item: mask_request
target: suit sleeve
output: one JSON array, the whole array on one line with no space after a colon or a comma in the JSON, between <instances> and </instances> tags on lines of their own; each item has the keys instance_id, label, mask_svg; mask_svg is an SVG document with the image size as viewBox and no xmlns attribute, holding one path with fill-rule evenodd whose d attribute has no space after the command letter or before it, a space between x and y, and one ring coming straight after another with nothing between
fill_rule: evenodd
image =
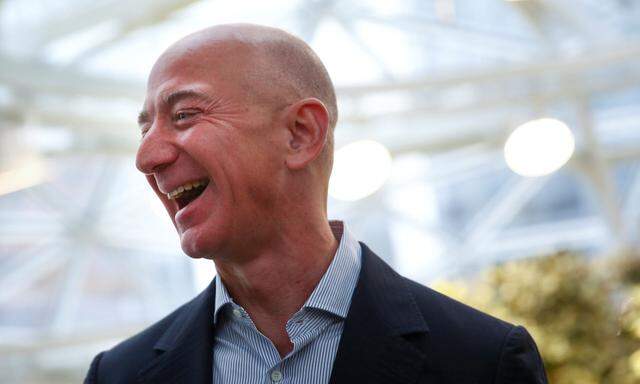
<instances>
[{"instance_id":1,"label":"suit sleeve","mask_svg":"<svg viewBox=\"0 0 640 384\"><path fill-rule=\"evenodd\" d=\"M100 361L104 353L105 352L102 352L97 355L94 358L90 366L87 374L84 380L84 384L98 384L98 369Z\"/></svg>"},{"instance_id":2,"label":"suit sleeve","mask_svg":"<svg viewBox=\"0 0 640 384\"><path fill-rule=\"evenodd\" d=\"M543 363L535 343L529 333L522 326L517 326L512 329L507 336L503 346L496 376L495 384L546 384L548 383Z\"/></svg>"}]
</instances>

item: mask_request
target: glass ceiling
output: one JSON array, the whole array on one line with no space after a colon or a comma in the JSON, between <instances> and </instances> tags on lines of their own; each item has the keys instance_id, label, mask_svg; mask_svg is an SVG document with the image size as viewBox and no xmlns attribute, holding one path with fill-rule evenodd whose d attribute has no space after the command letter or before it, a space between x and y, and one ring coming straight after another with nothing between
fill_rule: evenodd
<instances>
[{"instance_id":1,"label":"glass ceiling","mask_svg":"<svg viewBox=\"0 0 640 384\"><path fill-rule=\"evenodd\" d=\"M371 196L351 203L330 198L329 216L345 219L357 236L406 275L426 284L436 279L471 274L487 264L569 248L596 256L638 246L640 199L640 2L625 0L578 0L571 2L527 0L276 1L139 0L134 3L117 0L0 0L0 335L0 382L78 382L92 354L164 315L198 291L215 274L212 264L192 261L183 255L170 221L132 163L139 139L135 118L143 100L145 78L158 55L179 37L216 23L249 22L281 27L307 40L325 62L337 88L341 118L336 131L337 147L362 139L374 139L388 148L393 157L391 175L383 187ZM558 172L541 178L523 178L508 170L501 149L509 133L520 123L546 116L563 120L576 136L577 150L570 162Z\"/></svg>"}]
</instances>

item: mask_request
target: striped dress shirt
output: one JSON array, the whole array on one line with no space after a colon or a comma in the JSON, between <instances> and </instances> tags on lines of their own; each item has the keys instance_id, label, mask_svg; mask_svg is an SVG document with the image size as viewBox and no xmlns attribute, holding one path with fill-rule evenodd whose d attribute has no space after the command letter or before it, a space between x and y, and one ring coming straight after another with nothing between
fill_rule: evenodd
<instances>
[{"instance_id":1,"label":"striped dress shirt","mask_svg":"<svg viewBox=\"0 0 640 384\"><path fill-rule=\"evenodd\" d=\"M358 279L361 263L361 246L342 221L331 221L330 225L335 237L339 242L339 246L329 267L301 309L286 322L286 330L293 345L292 351L282 359L273 343L258 330L245 310L233 301L221 280L216 277L216 287L214 320L216 329L213 351L213 383L217 384L226 383L303 384L328 383L344 324L351 302L351 297Z\"/></svg>"}]
</instances>

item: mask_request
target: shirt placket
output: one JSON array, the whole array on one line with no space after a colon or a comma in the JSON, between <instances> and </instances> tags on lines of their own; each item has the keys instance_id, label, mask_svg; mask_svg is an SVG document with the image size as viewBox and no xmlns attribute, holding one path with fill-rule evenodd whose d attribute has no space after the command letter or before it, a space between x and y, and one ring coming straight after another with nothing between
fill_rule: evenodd
<instances>
[{"instance_id":1,"label":"shirt placket","mask_svg":"<svg viewBox=\"0 0 640 384\"><path fill-rule=\"evenodd\" d=\"M258 354L261 358L265 365L266 370L266 374L263 381L266 384L284 384L289 382L286 376L287 369L285 359L281 359L277 349L270 340L259 331L246 311L240 306L234 303L231 311L235 321L239 327L239 331L252 333L257 337L259 345L254 349L254 353Z\"/></svg>"},{"instance_id":2,"label":"shirt placket","mask_svg":"<svg viewBox=\"0 0 640 384\"><path fill-rule=\"evenodd\" d=\"M311 309L307 308L297 313L287 322L286 329L294 346L291 355L296 353L319 337L322 332L332 323L332 319L325 313Z\"/></svg>"}]
</instances>

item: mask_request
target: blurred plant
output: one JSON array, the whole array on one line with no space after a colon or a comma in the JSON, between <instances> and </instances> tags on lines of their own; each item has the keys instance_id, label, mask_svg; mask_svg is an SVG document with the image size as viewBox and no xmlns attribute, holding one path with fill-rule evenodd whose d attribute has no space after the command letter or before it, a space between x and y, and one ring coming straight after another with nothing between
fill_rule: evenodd
<instances>
[{"instance_id":1,"label":"blurred plant","mask_svg":"<svg viewBox=\"0 0 640 384\"><path fill-rule=\"evenodd\" d=\"M454 281L433 283L434 288L467 304L514 323L524 325L533 334L544 360L550 382L556 384L623 384L640 383L640 260L636 257L625 257L623 261L612 259L605 264L593 264L580 255L567 252L561 252L553 255L509 262L493 267L482 273L478 279L471 282Z\"/></svg>"}]
</instances>

